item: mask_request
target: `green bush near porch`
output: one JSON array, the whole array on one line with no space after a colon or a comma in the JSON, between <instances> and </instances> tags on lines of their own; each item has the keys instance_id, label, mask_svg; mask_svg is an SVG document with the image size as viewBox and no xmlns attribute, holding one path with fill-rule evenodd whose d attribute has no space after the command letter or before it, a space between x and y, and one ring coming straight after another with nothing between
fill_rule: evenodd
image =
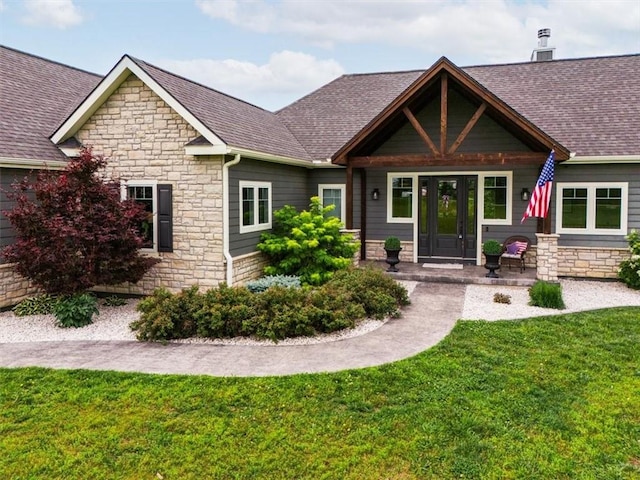
<instances>
[{"instance_id":1,"label":"green bush near porch","mask_svg":"<svg viewBox=\"0 0 640 480\"><path fill-rule=\"evenodd\" d=\"M0 369L0 478L25 479L219 479L228 478L277 479L461 479L635 479L640 475L639 416L640 406L637 340L640 336L640 308L633 307L506 322L462 321L439 345L410 359L378 367L333 373L250 378L136 374L86 370Z\"/></svg>"},{"instance_id":2,"label":"green bush near porch","mask_svg":"<svg viewBox=\"0 0 640 480\"><path fill-rule=\"evenodd\" d=\"M261 241L256 247L270 259L270 265L264 268L265 275L288 275L299 276L303 284L320 285L329 280L335 271L347 268L352 264L354 255L359 247L359 243L354 241L352 236L341 232L343 225L338 218L328 215L335 207L331 205L323 208L318 197L312 197L308 210L298 213L293 206L287 205L273 213L274 219L273 231L261 235Z\"/></svg>"},{"instance_id":3,"label":"green bush near porch","mask_svg":"<svg viewBox=\"0 0 640 480\"><path fill-rule=\"evenodd\" d=\"M229 287L225 283L202 294L196 285L175 295L162 288L157 290L137 305L142 317L131 325L132 330L136 331L138 339L144 341L164 341L197 336L211 338L224 338L240 336L251 336L275 341L290 337L309 336L354 327L357 321L366 317L380 318L397 315L400 307L409 303L406 289L378 269L371 268L361 269L354 268L336 272L332 280L319 287L298 288L275 285L259 293L252 293L247 287Z\"/></svg>"}]
</instances>

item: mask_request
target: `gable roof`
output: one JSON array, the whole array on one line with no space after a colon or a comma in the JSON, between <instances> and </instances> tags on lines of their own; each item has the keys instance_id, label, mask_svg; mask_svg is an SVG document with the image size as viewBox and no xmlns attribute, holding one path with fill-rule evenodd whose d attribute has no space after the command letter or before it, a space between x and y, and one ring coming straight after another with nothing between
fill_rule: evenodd
<instances>
[{"instance_id":1,"label":"gable roof","mask_svg":"<svg viewBox=\"0 0 640 480\"><path fill-rule=\"evenodd\" d=\"M640 54L630 55L469 67L461 69L514 110L580 157L603 156L640 155L640 77ZM387 106L415 82L426 71L407 71L370 74L344 75L276 113L303 144L314 158L325 159L333 156Z\"/></svg>"},{"instance_id":2,"label":"gable roof","mask_svg":"<svg viewBox=\"0 0 640 480\"><path fill-rule=\"evenodd\" d=\"M457 67L445 57L441 57L435 64L416 79L402 94L397 97L363 129L333 155L334 161L341 164L345 163L345 156L368 136L373 134L394 116L403 115L401 110L407 107L421 96L425 96L427 88L434 85L438 82L441 89L448 89L447 84L455 83L465 90L466 94L476 99L483 107L475 113L480 116L485 108L490 114L500 117L511 125L531 143L538 147L542 146L547 151L555 147L557 158L564 160L569 158L569 151L548 135L511 108L491 92L482 86L466 73ZM451 152L444 151L447 145L441 145L440 156ZM441 140L446 142L446 136ZM444 91L443 98L447 98ZM446 117L444 126L446 130Z\"/></svg>"},{"instance_id":3,"label":"gable roof","mask_svg":"<svg viewBox=\"0 0 640 480\"><path fill-rule=\"evenodd\" d=\"M125 55L107 75L97 87L61 125L51 138L56 144L72 136L120 85L131 73L139 78L181 116L212 145L236 147L262 153L300 159L311 160L310 156L279 119L273 113L200 84L171 73L140 60Z\"/></svg>"},{"instance_id":4,"label":"gable roof","mask_svg":"<svg viewBox=\"0 0 640 480\"><path fill-rule=\"evenodd\" d=\"M54 129L96 85L101 80L100 76L0 45L0 158L7 160L66 160L65 155L48 140Z\"/></svg>"}]
</instances>

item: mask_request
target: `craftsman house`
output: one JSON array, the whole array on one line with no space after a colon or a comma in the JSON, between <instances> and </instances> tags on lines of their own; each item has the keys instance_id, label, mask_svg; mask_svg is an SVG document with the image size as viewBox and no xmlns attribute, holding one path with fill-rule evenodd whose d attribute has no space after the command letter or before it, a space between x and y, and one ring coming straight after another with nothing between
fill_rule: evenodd
<instances>
[{"instance_id":1,"label":"craftsman house","mask_svg":"<svg viewBox=\"0 0 640 480\"><path fill-rule=\"evenodd\" d=\"M270 112L125 55L104 78L6 47L0 47L0 183L4 189L36 168L58 169L84 145L109 158L111 173L123 180L123 193L147 205L154 218L147 239L148 253L163 260L137 285L122 287L121 291L148 292L160 285L175 289L197 283L207 288L222 282L239 283L259 275L265 261L255 249L261 233L272 226L272 211L288 204L304 209L313 195L337 206L334 212L362 240L361 258L383 258L382 242L391 234L402 240L404 261L482 263L481 243L488 238L503 240L514 233L528 236L533 244L529 261L540 276L615 277L618 263L628 255L624 236L640 223L640 55L542 61L460 68L444 57L426 70L342 76L279 111ZM541 167L552 148L557 162L549 223L538 225L535 218L519 223ZM0 264L0 306L10 304L29 293L28 283ZM11 227L3 216L0 220L0 246L12 241ZM0 209L11 208L7 198L0 197Z\"/></svg>"}]
</instances>

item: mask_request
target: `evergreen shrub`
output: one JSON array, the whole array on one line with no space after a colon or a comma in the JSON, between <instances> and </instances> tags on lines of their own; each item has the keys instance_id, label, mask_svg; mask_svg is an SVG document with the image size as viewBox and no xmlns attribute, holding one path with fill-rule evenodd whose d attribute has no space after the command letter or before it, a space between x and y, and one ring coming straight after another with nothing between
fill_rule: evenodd
<instances>
[{"instance_id":1,"label":"evergreen shrub","mask_svg":"<svg viewBox=\"0 0 640 480\"><path fill-rule=\"evenodd\" d=\"M318 197L311 197L310 208L299 213L293 206L287 205L273 213L273 231L261 234L261 241L256 247L269 258L271 264L264 268L265 275L292 275L299 276L303 284L319 285L329 280L334 272L346 268L351 265L353 257L359 247L359 243L354 241L352 235L341 233L343 225L338 218L328 215L335 207L331 205L323 208Z\"/></svg>"},{"instance_id":2,"label":"evergreen shrub","mask_svg":"<svg viewBox=\"0 0 640 480\"><path fill-rule=\"evenodd\" d=\"M291 288L275 285L259 293L252 293L247 287L229 287L224 283L201 294L196 286L177 294L173 294L164 289L159 289L138 304L140 319L130 325L140 341L160 341L197 336L211 338L226 338L238 336L249 336L277 341L288 337L311 336L321 333L327 333L355 326L358 320L367 317L381 318L398 314L400 307L409 303L406 289L379 270L369 269L352 269L336 273L333 279L319 287Z\"/></svg>"},{"instance_id":3,"label":"evergreen shrub","mask_svg":"<svg viewBox=\"0 0 640 480\"><path fill-rule=\"evenodd\" d=\"M274 286L279 286L287 288L299 288L301 285L300 277L289 275L269 275L246 283L246 287L253 293L260 293Z\"/></svg>"}]
</instances>

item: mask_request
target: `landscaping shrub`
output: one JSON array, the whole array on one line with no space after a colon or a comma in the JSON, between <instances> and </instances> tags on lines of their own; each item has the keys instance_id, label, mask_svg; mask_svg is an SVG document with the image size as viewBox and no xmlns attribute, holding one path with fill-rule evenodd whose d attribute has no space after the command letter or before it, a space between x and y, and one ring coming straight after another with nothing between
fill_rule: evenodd
<instances>
[{"instance_id":1,"label":"landscaping shrub","mask_svg":"<svg viewBox=\"0 0 640 480\"><path fill-rule=\"evenodd\" d=\"M390 315L397 315L399 306L408 304L407 290L381 271L372 269L353 269L337 273L333 279L320 287L289 288L277 285L271 287L260 293L253 293L245 287L229 287L225 283L202 294L195 287L174 295L165 289L158 289L149 297L140 302L138 309L141 313L141 319L131 324L139 340L160 341L195 336L217 338L241 336L252 336L274 340L325 333L355 326L357 320L367 317L381 318Z\"/></svg>"},{"instance_id":2,"label":"landscaping shrub","mask_svg":"<svg viewBox=\"0 0 640 480\"><path fill-rule=\"evenodd\" d=\"M75 327L76 328L83 327L92 323L93 314L99 314L96 297L88 293L83 293L71 296L59 298L54 305L53 312L56 318L58 326L65 328Z\"/></svg>"},{"instance_id":3,"label":"landscaping shrub","mask_svg":"<svg viewBox=\"0 0 640 480\"><path fill-rule=\"evenodd\" d=\"M562 286L558 283L553 283L542 281L536 281L533 286L529 289L530 299L529 305L545 308L564 309L565 305L562 296Z\"/></svg>"},{"instance_id":4,"label":"landscaping shrub","mask_svg":"<svg viewBox=\"0 0 640 480\"><path fill-rule=\"evenodd\" d=\"M296 288L301 286L301 282L299 277L287 275L269 275L253 281L247 282L246 286L252 293L259 293L273 286L280 286L290 288Z\"/></svg>"},{"instance_id":5,"label":"landscaping shrub","mask_svg":"<svg viewBox=\"0 0 640 480\"><path fill-rule=\"evenodd\" d=\"M253 303L255 315L244 323L244 329L247 334L276 341L288 337L311 336L316 333L309 317L309 307L306 302L307 292L302 289L294 289L275 286L259 294L254 294Z\"/></svg>"},{"instance_id":6,"label":"landscaping shrub","mask_svg":"<svg viewBox=\"0 0 640 480\"><path fill-rule=\"evenodd\" d=\"M16 241L2 250L2 254L7 262L14 263L16 271L49 294L75 295L97 285L111 285L126 282L136 283L159 259L140 255L142 240L138 233L138 225L148 216L143 207L131 200L122 202L119 181L105 178L103 172L107 163L102 156L93 156L89 149L84 149L79 157L70 159L64 171L55 173L44 170L39 173L35 182L24 180L13 185L13 191L6 195L16 203L12 210L4 212L16 232Z\"/></svg>"},{"instance_id":7,"label":"landscaping shrub","mask_svg":"<svg viewBox=\"0 0 640 480\"><path fill-rule=\"evenodd\" d=\"M323 208L318 197L312 197L309 210L298 213L294 207L288 205L273 212L274 224L272 232L263 233L257 248L268 256L271 264L263 269L266 275L294 275L299 276L303 284L319 285L329 280L335 271L347 268L352 262L353 256L359 247L359 243L354 241L351 235L341 233L342 224L338 218L326 215L335 207L333 205Z\"/></svg>"},{"instance_id":8,"label":"landscaping shrub","mask_svg":"<svg viewBox=\"0 0 640 480\"><path fill-rule=\"evenodd\" d=\"M363 306L367 316L379 319L388 315L397 315L398 307L408 305L409 301L407 290L400 284L381 270L371 267L365 268L353 268L338 272L334 276L327 289L338 289L351 293L353 301Z\"/></svg>"},{"instance_id":9,"label":"landscaping shrub","mask_svg":"<svg viewBox=\"0 0 640 480\"><path fill-rule=\"evenodd\" d=\"M138 340L163 341L171 339L186 338L194 336L197 330L195 317L196 313L202 309L203 303L203 296L199 294L197 285L187 289L183 289L179 294L173 294L164 288L156 289L151 296L147 297L138 304L137 309L141 314L140 320L133 322L130 326L132 330L138 331L137 336Z\"/></svg>"},{"instance_id":10,"label":"landscaping shrub","mask_svg":"<svg viewBox=\"0 0 640 480\"><path fill-rule=\"evenodd\" d=\"M618 272L618 276L628 287L635 289L640 289L640 232L633 230L626 238L629 244L629 249L631 253L631 258L622 262L621 263Z\"/></svg>"},{"instance_id":11,"label":"landscaping shrub","mask_svg":"<svg viewBox=\"0 0 640 480\"><path fill-rule=\"evenodd\" d=\"M45 315L53 313L54 306L57 300L56 297L47 294L43 294L32 297L26 299L14 306L12 310L16 316Z\"/></svg>"},{"instance_id":12,"label":"landscaping shrub","mask_svg":"<svg viewBox=\"0 0 640 480\"><path fill-rule=\"evenodd\" d=\"M226 283L222 283L218 288L210 289L204 294L201 308L195 315L198 336L213 338L229 338L244 335L244 323L255 316L255 309L253 302L254 295L246 287L229 287Z\"/></svg>"}]
</instances>

